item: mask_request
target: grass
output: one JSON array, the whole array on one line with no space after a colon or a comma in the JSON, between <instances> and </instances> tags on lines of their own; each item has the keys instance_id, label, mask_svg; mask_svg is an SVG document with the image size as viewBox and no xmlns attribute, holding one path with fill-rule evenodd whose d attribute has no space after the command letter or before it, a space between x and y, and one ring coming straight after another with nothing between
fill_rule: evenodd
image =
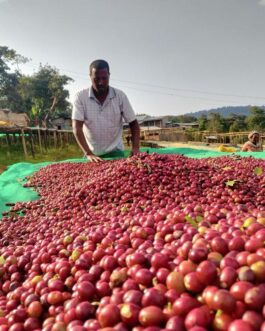
<instances>
[{"instance_id":1,"label":"grass","mask_svg":"<svg viewBox=\"0 0 265 331\"><path fill-rule=\"evenodd\" d=\"M20 145L12 145L9 149L5 146L0 146L0 173L4 171L9 165L20 162L40 163L41 162L53 162L67 159L76 158L82 158L82 152L78 146L73 144L74 145L67 145L62 148L49 148L49 150L44 150L41 154L40 150L36 149L34 158L31 154L26 158Z\"/></svg>"},{"instance_id":2,"label":"grass","mask_svg":"<svg viewBox=\"0 0 265 331\"><path fill-rule=\"evenodd\" d=\"M35 154L34 158L31 154L26 157L23 152L23 149L21 145L11 145L8 149L8 147L4 145L0 145L0 174L9 166L16 163L23 162L37 163L46 162L53 162L70 159L77 158L82 158L83 154L79 147L75 144L69 144L62 148L50 148L47 150L43 150L41 154L39 147L35 147ZM29 152L29 146L28 149Z\"/></svg>"}]
</instances>

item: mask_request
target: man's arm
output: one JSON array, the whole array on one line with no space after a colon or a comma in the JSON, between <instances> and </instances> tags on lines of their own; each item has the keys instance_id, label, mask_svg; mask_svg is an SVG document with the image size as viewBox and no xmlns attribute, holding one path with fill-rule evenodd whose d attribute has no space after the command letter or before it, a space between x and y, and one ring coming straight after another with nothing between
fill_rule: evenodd
<instances>
[{"instance_id":1,"label":"man's arm","mask_svg":"<svg viewBox=\"0 0 265 331\"><path fill-rule=\"evenodd\" d=\"M77 142L80 147L86 156L88 160L94 162L99 162L103 160L99 157L93 154L89 148L89 147L86 141L83 131L83 121L76 120L72 120L73 132Z\"/></svg>"},{"instance_id":2,"label":"man's arm","mask_svg":"<svg viewBox=\"0 0 265 331\"><path fill-rule=\"evenodd\" d=\"M139 153L140 152L139 147L140 149L140 128L137 120L135 120L129 123L129 124L131 132L132 138L132 155L135 155Z\"/></svg>"},{"instance_id":3,"label":"man's arm","mask_svg":"<svg viewBox=\"0 0 265 331\"><path fill-rule=\"evenodd\" d=\"M241 151L244 152L248 152L249 151L248 144L247 142L242 146Z\"/></svg>"}]
</instances>

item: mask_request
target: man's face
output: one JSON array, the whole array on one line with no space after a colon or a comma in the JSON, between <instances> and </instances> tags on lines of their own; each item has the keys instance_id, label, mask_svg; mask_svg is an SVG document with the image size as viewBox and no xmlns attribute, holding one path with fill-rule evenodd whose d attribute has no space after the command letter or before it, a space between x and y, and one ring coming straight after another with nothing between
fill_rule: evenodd
<instances>
[{"instance_id":1,"label":"man's face","mask_svg":"<svg viewBox=\"0 0 265 331\"><path fill-rule=\"evenodd\" d=\"M256 144L259 142L259 134L253 134L251 138L251 141Z\"/></svg>"},{"instance_id":2,"label":"man's face","mask_svg":"<svg viewBox=\"0 0 265 331\"><path fill-rule=\"evenodd\" d=\"M92 84L93 89L99 94L103 94L108 90L109 82L109 77L110 75L107 68L95 70L97 69L93 68L91 73L90 76Z\"/></svg>"}]
</instances>

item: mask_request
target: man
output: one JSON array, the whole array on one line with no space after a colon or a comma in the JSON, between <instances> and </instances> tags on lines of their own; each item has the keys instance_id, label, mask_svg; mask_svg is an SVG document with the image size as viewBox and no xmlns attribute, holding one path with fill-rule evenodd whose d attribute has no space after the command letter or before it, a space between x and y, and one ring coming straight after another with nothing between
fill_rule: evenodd
<instances>
[{"instance_id":1,"label":"man","mask_svg":"<svg viewBox=\"0 0 265 331\"><path fill-rule=\"evenodd\" d=\"M241 151L246 152L262 152L263 150L262 144L260 141L260 136L259 132L255 131L252 131L248 136L248 140L243 146L241 150Z\"/></svg>"},{"instance_id":2,"label":"man","mask_svg":"<svg viewBox=\"0 0 265 331\"><path fill-rule=\"evenodd\" d=\"M80 147L83 151L89 161L96 162L100 162L104 156L122 156L124 147L122 137L123 123L123 119L129 124L132 136L132 155L136 155L139 151L140 129L134 112L130 104L126 95L121 91L113 87L109 86L109 66L107 62L103 60L96 60L90 64L90 77L92 86L77 93L73 107L72 117L73 131L76 139Z\"/></svg>"}]
</instances>

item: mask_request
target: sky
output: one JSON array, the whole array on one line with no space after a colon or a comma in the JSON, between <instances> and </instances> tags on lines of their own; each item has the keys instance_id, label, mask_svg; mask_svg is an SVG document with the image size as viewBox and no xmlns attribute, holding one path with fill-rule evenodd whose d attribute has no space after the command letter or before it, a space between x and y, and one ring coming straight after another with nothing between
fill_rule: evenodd
<instances>
[{"instance_id":1,"label":"sky","mask_svg":"<svg viewBox=\"0 0 265 331\"><path fill-rule=\"evenodd\" d=\"M136 113L144 113L157 116L164 115L176 115L225 106L265 105L265 0L78 0L0 0L0 45L15 49L18 53L31 59L28 64L19 67L24 74L31 74L38 69L39 63L48 64L59 69L61 74L65 74L73 78L74 82L68 86L72 102L77 91L91 86L87 68L93 60L101 58L109 61L111 74L110 84L126 93Z\"/></svg>"}]
</instances>

